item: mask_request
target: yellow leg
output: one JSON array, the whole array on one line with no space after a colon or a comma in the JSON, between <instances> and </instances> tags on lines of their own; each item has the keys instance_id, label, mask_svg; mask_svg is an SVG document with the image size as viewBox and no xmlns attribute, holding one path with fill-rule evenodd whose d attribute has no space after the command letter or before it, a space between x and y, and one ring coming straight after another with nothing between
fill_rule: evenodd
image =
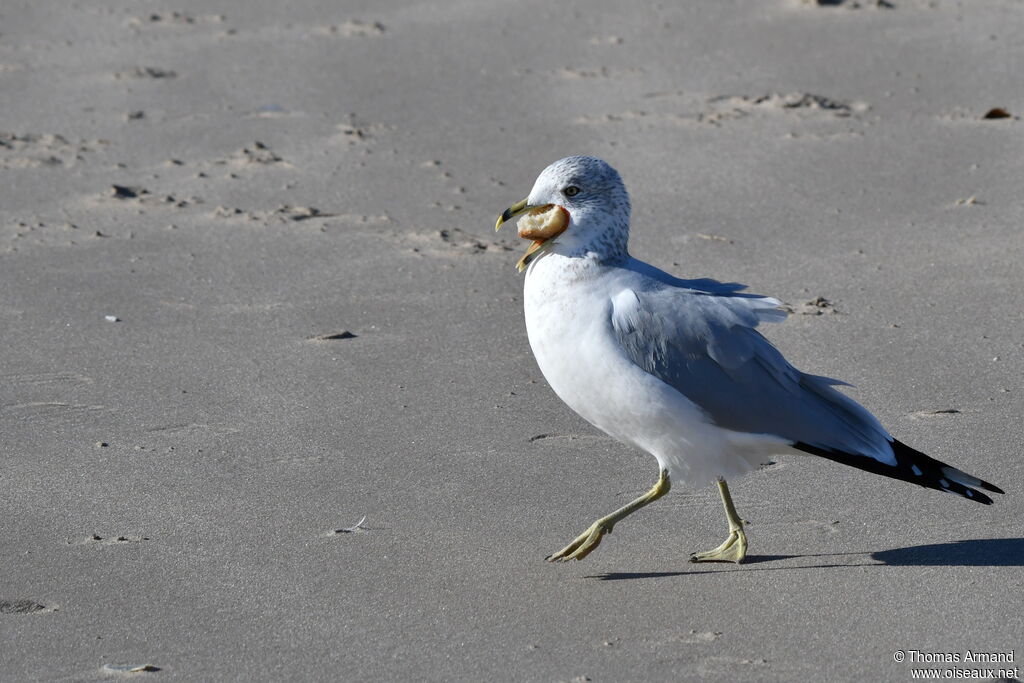
<instances>
[{"instance_id":1,"label":"yellow leg","mask_svg":"<svg viewBox=\"0 0 1024 683\"><path fill-rule=\"evenodd\" d=\"M744 522L737 513L730 495L728 487L724 478L719 477L717 483L729 523L729 534L726 540L718 547L710 551L695 553L690 556L690 562L728 562L741 563L745 557L747 546L747 542L743 527Z\"/></svg>"},{"instance_id":2,"label":"yellow leg","mask_svg":"<svg viewBox=\"0 0 1024 683\"><path fill-rule=\"evenodd\" d=\"M545 559L550 562L576 560L581 560L598 547L603 536L611 533L616 523L622 519L666 494L670 489L670 482L667 470L662 470L656 484L646 493L610 514L597 520L585 531L564 548Z\"/></svg>"}]
</instances>

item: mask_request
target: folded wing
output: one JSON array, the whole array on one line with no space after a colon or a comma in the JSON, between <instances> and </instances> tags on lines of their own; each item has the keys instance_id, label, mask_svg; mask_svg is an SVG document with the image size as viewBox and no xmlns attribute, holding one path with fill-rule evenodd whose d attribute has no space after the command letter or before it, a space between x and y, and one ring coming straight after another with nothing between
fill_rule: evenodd
<instances>
[{"instance_id":1,"label":"folded wing","mask_svg":"<svg viewBox=\"0 0 1024 683\"><path fill-rule=\"evenodd\" d=\"M895 441L868 411L833 387L844 382L801 372L788 363L775 347L755 329L760 322L775 322L786 318L777 300L715 287L683 286L661 280L646 290L622 289L613 297L611 324L619 345L632 362L677 390L702 410L709 421L720 427L742 433L774 435L790 442L794 448L871 472L952 493L986 504L993 501L972 486L1002 494L998 487Z\"/></svg>"},{"instance_id":2,"label":"folded wing","mask_svg":"<svg viewBox=\"0 0 1024 683\"><path fill-rule=\"evenodd\" d=\"M895 464L887 432L869 412L832 387L842 382L799 372L755 328L762 321L782 321L786 316L775 299L742 294L722 294L695 289L661 285L645 291L623 290L613 298L612 327L622 349L635 364L670 385L702 409L714 425L740 432L772 435L824 449L863 453L885 464Z\"/></svg>"}]
</instances>

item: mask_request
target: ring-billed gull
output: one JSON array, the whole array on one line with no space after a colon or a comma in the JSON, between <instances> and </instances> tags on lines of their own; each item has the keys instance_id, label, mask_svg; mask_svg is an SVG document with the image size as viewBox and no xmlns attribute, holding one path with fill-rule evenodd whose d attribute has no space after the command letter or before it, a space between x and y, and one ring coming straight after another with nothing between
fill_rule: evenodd
<instances>
[{"instance_id":1,"label":"ring-billed gull","mask_svg":"<svg viewBox=\"0 0 1024 683\"><path fill-rule=\"evenodd\" d=\"M729 537L714 550L692 554L691 561L743 561L747 546L743 523L734 506L725 480L758 467L769 455L796 452L816 455L857 468L990 504L992 499L973 487L1003 494L998 487L930 457L892 438L870 412L834 388L844 382L799 372L755 329L760 322L779 322L787 316L777 299L745 293L741 284L679 279L628 255L630 200L618 173L603 160L576 155L553 163L540 174L528 197L503 212L495 228L520 215L518 235L533 242L517 266L526 272L523 303L529 340L540 369L556 394L587 421L616 439L656 456L661 474L650 491L596 522L548 561L580 560L593 551L621 519L668 493L672 481L698 486L716 479L729 524Z\"/></svg>"}]
</instances>

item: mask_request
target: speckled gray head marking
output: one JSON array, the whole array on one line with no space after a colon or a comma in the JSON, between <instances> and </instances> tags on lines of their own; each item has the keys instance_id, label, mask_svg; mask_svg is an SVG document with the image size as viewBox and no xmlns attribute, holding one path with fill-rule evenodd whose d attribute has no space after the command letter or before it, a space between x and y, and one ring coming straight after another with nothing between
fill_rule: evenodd
<instances>
[{"instance_id":1,"label":"speckled gray head marking","mask_svg":"<svg viewBox=\"0 0 1024 683\"><path fill-rule=\"evenodd\" d=\"M600 193L618 190L624 192L624 187L618 172L603 160L588 156L570 156L554 162L544 169L537 179L533 190L541 188L548 190L564 190L574 186L582 192L578 193L561 194L564 199L584 201L594 201Z\"/></svg>"},{"instance_id":2,"label":"speckled gray head marking","mask_svg":"<svg viewBox=\"0 0 1024 683\"><path fill-rule=\"evenodd\" d=\"M624 258L627 254L630 214L630 200L622 180L617 171L603 160L589 156L570 156L555 162L541 172L527 200L530 205L558 204L569 211L572 221L570 228L557 238L558 251L575 256L591 252L603 261L612 261Z\"/></svg>"}]
</instances>

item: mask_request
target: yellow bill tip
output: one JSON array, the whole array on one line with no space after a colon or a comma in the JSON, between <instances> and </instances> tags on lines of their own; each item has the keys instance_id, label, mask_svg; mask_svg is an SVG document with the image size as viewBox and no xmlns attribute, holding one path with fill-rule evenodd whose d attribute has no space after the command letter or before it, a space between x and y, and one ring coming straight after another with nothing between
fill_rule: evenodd
<instances>
[{"instance_id":1,"label":"yellow bill tip","mask_svg":"<svg viewBox=\"0 0 1024 683\"><path fill-rule=\"evenodd\" d=\"M499 217L495 226L495 230L498 231L504 223L510 220L521 213L533 207L528 206L527 199L523 199L505 210L503 212Z\"/></svg>"},{"instance_id":2,"label":"yellow bill tip","mask_svg":"<svg viewBox=\"0 0 1024 683\"><path fill-rule=\"evenodd\" d=\"M531 257L545 244L546 240L541 239L539 240L535 240L516 264L517 271L521 273L526 269L532 259Z\"/></svg>"}]
</instances>

